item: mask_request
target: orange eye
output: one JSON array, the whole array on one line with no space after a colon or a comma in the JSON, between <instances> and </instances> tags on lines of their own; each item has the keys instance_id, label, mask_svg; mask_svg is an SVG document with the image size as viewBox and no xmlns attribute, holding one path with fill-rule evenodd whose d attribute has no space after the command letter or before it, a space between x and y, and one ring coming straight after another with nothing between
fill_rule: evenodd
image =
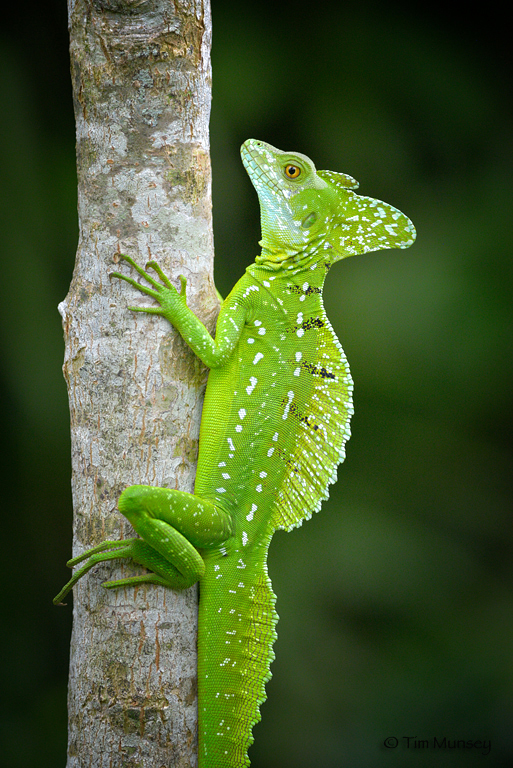
<instances>
[{"instance_id":1,"label":"orange eye","mask_svg":"<svg viewBox=\"0 0 513 768\"><path fill-rule=\"evenodd\" d=\"M285 174L288 178L293 179L294 179L298 178L301 173L301 169L297 166L290 164L285 167Z\"/></svg>"}]
</instances>

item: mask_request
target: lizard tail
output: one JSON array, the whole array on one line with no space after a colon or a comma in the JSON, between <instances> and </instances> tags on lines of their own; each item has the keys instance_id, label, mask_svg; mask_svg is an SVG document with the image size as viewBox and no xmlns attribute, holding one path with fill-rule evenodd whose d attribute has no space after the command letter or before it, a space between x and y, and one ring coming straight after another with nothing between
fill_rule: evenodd
<instances>
[{"instance_id":1,"label":"lizard tail","mask_svg":"<svg viewBox=\"0 0 513 768\"><path fill-rule=\"evenodd\" d=\"M207 559L207 572L201 582L200 621L201 630L198 640L199 759L199 768L243 768L250 764L247 752L253 741L252 729L261 718L259 708L266 698L265 685L271 676L270 667L274 654L272 647L277 635L275 629L278 618L275 608L275 598L267 572L266 559L270 536L258 546L258 555L251 566L245 566L233 556L214 560Z\"/></svg>"}]
</instances>

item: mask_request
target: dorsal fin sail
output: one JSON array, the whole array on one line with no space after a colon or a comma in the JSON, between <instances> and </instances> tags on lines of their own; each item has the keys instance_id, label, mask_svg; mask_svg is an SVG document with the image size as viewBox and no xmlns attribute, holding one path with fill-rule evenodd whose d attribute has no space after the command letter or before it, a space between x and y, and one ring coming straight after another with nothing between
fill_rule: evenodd
<instances>
[{"instance_id":1,"label":"dorsal fin sail","mask_svg":"<svg viewBox=\"0 0 513 768\"><path fill-rule=\"evenodd\" d=\"M319 315L315 330L317 344L316 359L301 361L311 375L311 388L296 391L295 399L290 404L291 416L296 420L297 430L294 443L286 460L287 467L281 489L274 504L271 517L271 528L289 530L302 524L303 520L310 518L313 512L319 510L322 501L328 497L328 485L336 481L336 468L345 456L344 446L350 435L350 419L353 412L352 394L353 384L346 357L327 317L323 311Z\"/></svg>"}]
</instances>

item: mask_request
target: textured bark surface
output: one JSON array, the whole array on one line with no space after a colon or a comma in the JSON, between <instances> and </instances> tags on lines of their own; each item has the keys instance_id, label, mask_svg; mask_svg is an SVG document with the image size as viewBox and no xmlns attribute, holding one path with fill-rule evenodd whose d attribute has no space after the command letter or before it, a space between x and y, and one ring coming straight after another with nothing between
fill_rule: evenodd
<instances>
[{"instance_id":1,"label":"textured bark surface","mask_svg":"<svg viewBox=\"0 0 513 768\"><path fill-rule=\"evenodd\" d=\"M128 284L107 277L114 269L128 270L124 263L117 264L116 252L129 253L141 264L154 257L177 286L179 273L188 278L188 303L212 331L218 307L212 281L212 246L208 122L210 106L210 12L207 2L156 0L69 0L71 62L77 130L80 236L76 265L69 294L60 307L66 338L64 373L68 384L71 418L74 509L74 555L104 540L130 537L134 533L115 507L119 494L128 485L141 483L193 490L203 389L207 372L164 319L130 312L126 306L152 304ZM97 567L79 582L74 592L74 623L70 663L68 768L196 766L196 637L197 589L179 593L153 586L104 591L101 582L143 570L121 561Z\"/></svg>"}]
</instances>

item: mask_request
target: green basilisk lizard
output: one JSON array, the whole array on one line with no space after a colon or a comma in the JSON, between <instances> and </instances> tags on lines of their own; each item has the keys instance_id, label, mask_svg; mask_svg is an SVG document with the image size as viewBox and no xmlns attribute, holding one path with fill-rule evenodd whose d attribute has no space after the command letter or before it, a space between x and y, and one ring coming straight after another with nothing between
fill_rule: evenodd
<instances>
[{"instance_id":1,"label":"green basilisk lizard","mask_svg":"<svg viewBox=\"0 0 513 768\"><path fill-rule=\"evenodd\" d=\"M317 170L311 160L302 154L283 152L263 142L249 139L241 148L243 163L257 192L261 208L262 250L221 306L214 339L186 304L186 279L180 275L181 288L178 292L154 260L145 265L156 273L156 279L127 256L122 257L148 284L142 284L121 271L112 274L157 301L155 306L130 310L165 316L210 370L201 421L200 444L194 495L162 487L136 486L128 487L119 498L119 508L140 536L123 541L106 541L69 561L69 567L87 560L54 600L58 604L76 581L98 562L128 557L149 569L145 574L103 583L108 588L152 583L179 590L200 582L198 653L199 768L234 768L249 765L247 750L253 740L252 729L259 719L273 653L277 615L266 563L269 544L275 529L292 530L319 509L344 455L344 444L349 437L353 386L346 359L323 308L322 293L326 273L333 263L353 254L412 245L416 233L409 219L387 203L355 194L357 181L345 174Z\"/></svg>"}]
</instances>

